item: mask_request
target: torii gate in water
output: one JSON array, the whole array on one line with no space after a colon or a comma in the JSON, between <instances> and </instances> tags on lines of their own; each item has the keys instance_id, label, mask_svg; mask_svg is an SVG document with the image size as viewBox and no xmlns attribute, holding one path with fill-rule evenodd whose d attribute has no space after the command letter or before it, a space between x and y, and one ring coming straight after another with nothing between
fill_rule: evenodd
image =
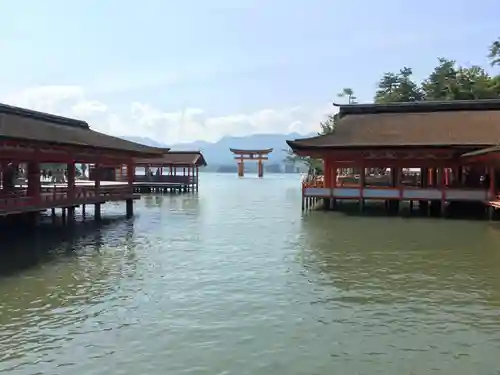
<instances>
[{"instance_id":1,"label":"torii gate in water","mask_svg":"<svg viewBox=\"0 0 500 375\"><path fill-rule=\"evenodd\" d=\"M254 150L250 150L238 149L230 148L230 150L235 156L235 160L237 160L238 166L238 176L243 178L244 174L244 160L258 161L258 177L262 178L264 174L263 160L268 160L268 154L272 152L273 148L268 149Z\"/></svg>"}]
</instances>

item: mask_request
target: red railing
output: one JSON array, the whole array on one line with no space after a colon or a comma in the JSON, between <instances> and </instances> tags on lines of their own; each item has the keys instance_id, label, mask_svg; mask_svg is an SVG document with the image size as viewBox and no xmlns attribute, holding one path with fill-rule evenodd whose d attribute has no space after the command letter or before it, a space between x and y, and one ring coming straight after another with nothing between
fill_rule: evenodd
<instances>
[{"instance_id":1,"label":"red railing","mask_svg":"<svg viewBox=\"0 0 500 375\"><path fill-rule=\"evenodd\" d=\"M324 182L324 178L321 174L321 176L309 177L306 180L302 181L302 189L309 188L322 188L325 186Z\"/></svg>"},{"instance_id":2,"label":"red railing","mask_svg":"<svg viewBox=\"0 0 500 375\"><path fill-rule=\"evenodd\" d=\"M93 186L77 186L74 192L74 196L70 196L69 190L65 187L58 187L54 186L50 187L44 186L41 188L40 199L36 199L35 197L26 195L26 189L20 189L8 194L0 194L0 210L6 211L19 209L23 209L27 207L31 207L39 209L44 209L57 206L66 205L76 205L88 203L93 203L96 201L108 201L129 199L133 197L133 188L125 185L119 186L104 186L97 189Z\"/></svg>"},{"instance_id":3,"label":"red railing","mask_svg":"<svg viewBox=\"0 0 500 375\"><path fill-rule=\"evenodd\" d=\"M147 182L158 183L169 183L188 184L192 184L196 182L196 178L190 174L190 176L184 175L148 175L134 175L134 181L143 183Z\"/></svg>"}]
</instances>

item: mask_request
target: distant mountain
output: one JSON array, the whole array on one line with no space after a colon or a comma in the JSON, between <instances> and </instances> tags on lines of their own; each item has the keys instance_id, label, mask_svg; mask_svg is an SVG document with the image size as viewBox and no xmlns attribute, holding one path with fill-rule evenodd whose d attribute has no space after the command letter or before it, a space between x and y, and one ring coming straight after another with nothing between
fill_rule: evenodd
<instances>
[{"instance_id":1,"label":"distant mountain","mask_svg":"<svg viewBox=\"0 0 500 375\"><path fill-rule=\"evenodd\" d=\"M234 156L229 150L230 148L251 149L260 149L273 148L273 152L269 156L269 162L276 163L281 163L287 155L286 150L288 147L285 140L300 138L304 138L316 135L316 133L305 135L294 133L289 134L258 134L242 137L236 137L226 136L214 143L210 143L202 141L198 141L190 143L184 143L169 145L173 150L198 150L202 151L206 159L209 164L230 164L234 163Z\"/></svg>"},{"instance_id":2,"label":"distant mountain","mask_svg":"<svg viewBox=\"0 0 500 375\"><path fill-rule=\"evenodd\" d=\"M160 147L158 148L168 147L166 145L151 139L147 137L131 136L121 136L120 138L133 142L141 144L152 147Z\"/></svg>"},{"instance_id":3,"label":"distant mountain","mask_svg":"<svg viewBox=\"0 0 500 375\"><path fill-rule=\"evenodd\" d=\"M269 163L282 163L287 155L286 151L287 147L286 140L311 137L316 135L316 133L312 133L305 135L301 135L297 133L292 133L288 134L258 134L241 137L237 137L225 136L217 142L213 143L202 141L197 141L189 143L183 143L166 145L146 137L141 137L125 136L121 138L154 147L169 147L173 150L196 150L202 151L206 160L209 165L222 165L234 163L234 157L229 150L229 148L251 149L260 149L273 148L273 152L269 156Z\"/></svg>"}]
</instances>

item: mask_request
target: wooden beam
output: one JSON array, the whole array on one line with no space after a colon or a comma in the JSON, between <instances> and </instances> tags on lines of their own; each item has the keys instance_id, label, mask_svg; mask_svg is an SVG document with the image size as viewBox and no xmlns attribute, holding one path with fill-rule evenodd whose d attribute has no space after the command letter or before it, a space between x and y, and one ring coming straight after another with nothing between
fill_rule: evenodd
<instances>
[{"instance_id":1,"label":"wooden beam","mask_svg":"<svg viewBox=\"0 0 500 375\"><path fill-rule=\"evenodd\" d=\"M269 158L267 157L256 157L252 158L248 157L234 157L235 160L248 160L252 161L253 160L257 161L262 160L269 160Z\"/></svg>"},{"instance_id":2,"label":"wooden beam","mask_svg":"<svg viewBox=\"0 0 500 375\"><path fill-rule=\"evenodd\" d=\"M373 160L381 159L388 160L398 160L407 159L411 160L446 159L451 159L457 157L456 151L448 149L433 149L425 148L401 150L389 149L375 149L365 148L367 149L355 150L306 150L299 150L295 153L300 156L308 156L319 159L330 158L337 161L343 161L364 160L368 159Z\"/></svg>"}]
</instances>

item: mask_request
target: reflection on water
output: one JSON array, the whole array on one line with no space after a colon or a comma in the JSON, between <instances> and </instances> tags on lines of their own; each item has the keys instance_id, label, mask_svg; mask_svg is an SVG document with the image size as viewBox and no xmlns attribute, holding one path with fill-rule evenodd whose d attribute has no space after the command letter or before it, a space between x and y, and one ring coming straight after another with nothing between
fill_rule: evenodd
<instances>
[{"instance_id":1,"label":"reflection on water","mask_svg":"<svg viewBox=\"0 0 500 375\"><path fill-rule=\"evenodd\" d=\"M0 256L0 373L19 374L279 374L465 374L497 374L500 369L496 356L500 349L500 223L418 219L356 217L329 212L315 212L301 218L299 176L266 176L263 180L203 174L199 195L148 196L136 204L136 218L125 221L123 204L106 205L108 219L100 225L84 220L70 229L46 225L15 240L14 233L3 234Z\"/></svg>"}]
</instances>

